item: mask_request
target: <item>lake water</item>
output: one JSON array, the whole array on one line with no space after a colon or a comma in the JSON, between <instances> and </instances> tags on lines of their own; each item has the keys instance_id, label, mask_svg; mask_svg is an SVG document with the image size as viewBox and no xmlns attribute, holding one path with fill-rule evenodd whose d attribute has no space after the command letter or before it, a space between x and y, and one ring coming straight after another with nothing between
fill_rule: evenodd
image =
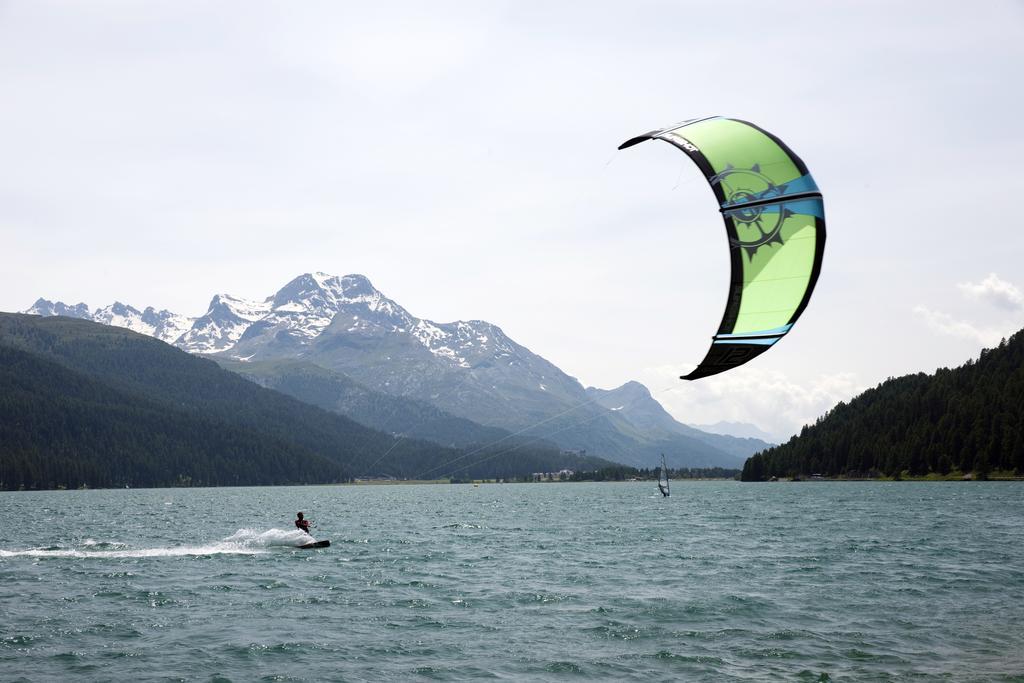
<instances>
[{"instance_id":1,"label":"lake water","mask_svg":"<svg viewBox=\"0 0 1024 683\"><path fill-rule=\"evenodd\" d=\"M654 483L110 490L0 493L0 680L476 680L874 680L1024 680L1024 485L1017 483L798 483L679 482L668 500L657 495ZM319 523L315 536L332 540L330 549L304 552L291 547L300 535L290 523L298 509Z\"/></svg>"}]
</instances>

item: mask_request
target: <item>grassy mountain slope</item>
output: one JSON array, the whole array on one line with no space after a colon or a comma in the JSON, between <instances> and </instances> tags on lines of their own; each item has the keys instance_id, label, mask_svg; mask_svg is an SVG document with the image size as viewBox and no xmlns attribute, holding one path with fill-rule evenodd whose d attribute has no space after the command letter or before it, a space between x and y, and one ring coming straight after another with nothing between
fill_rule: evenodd
<instances>
[{"instance_id":1,"label":"grassy mountain slope","mask_svg":"<svg viewBox=\"0 0 1024 683\"><path fill-rule=\"evenodd\" d=\"M493 427L487 427L447 413L425 402L387 394L369 388L341 373L301 360L242 362L216 358L220 365L262 386L275 390L324 409L344 415L364 425L392 434L403 434L454 447L469 446L491 442L509 436L508 431Z\"/></svg>"}]
</instances>

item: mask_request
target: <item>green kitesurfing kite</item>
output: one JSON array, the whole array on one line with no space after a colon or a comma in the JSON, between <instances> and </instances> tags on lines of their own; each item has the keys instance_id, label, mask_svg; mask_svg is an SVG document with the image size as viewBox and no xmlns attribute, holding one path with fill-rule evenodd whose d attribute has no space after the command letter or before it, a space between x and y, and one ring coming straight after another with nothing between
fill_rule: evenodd
<instances>
[{"instance_id":1,"label":"green kitesurfing kite","mask_svg":"<svg viewBox=\"0 0 1024 683\"><path fill-rule=\"evenodd\" d=\"M618 148L623 149L649 139L662 139L686 153L705 175L718 200L729 240L732 272L730 290L725 312L710 349L698 368L681 379L693 380L717 374L738 366L763 353L788 332L806 307L820 272L825 243L825 223L822 196L806 166L779 138L749 122L721 117L690 120L632 138Z\"/></svg>"}]
</instances>

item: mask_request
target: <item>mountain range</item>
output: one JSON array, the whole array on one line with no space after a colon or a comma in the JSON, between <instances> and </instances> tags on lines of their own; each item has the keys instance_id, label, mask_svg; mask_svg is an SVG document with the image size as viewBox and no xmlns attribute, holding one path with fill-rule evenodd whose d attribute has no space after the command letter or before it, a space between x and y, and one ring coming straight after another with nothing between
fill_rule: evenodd
<instances>
[{"instance_id":1,"label":"mountain range","mask_svg":"<svg viewBox=\"0 0 1024 683\"><path fill-rule=\"evenodd\" d=\"M762 440L712 434L678 423L639 383L631 382L613 390L588 389L553 364L511 339L497 325L481 320L438 323L415 316L380 292L362 275L335 276L309 272L295 278L265 300L253 301L225 294L214 295L204 316L191 318L151 307L141 310L118 303L91 312L85 304L70 305L40 299L24 313L78 317L145 333L191 353L204 355L256 382L377 428L452 445L472 443L486 434L513 434L520 440L557 444L562 449L594 455L625 464L648 467L664 453L671 467L739 466L746 457L770 445Z\"/></svg>"}]
</instances>

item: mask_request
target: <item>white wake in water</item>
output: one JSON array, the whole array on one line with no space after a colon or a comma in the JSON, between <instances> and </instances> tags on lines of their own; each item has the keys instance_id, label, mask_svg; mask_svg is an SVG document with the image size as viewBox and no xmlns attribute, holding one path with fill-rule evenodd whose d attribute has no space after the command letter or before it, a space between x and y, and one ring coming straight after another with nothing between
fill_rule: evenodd
<instances>
[{"instance_id":1,"label":"white wake in water","mask_svg":"<svg viewBox=\"0 0 1024 683\"><path fill-rule=\"evenodd\" d=\"M239 529L228 537L210 544L195 546L184 545L165 547L133 549L122 543L95 541L87 538L79 547L72 548L54 547L40 547L22 550L0 550L0 558L13 557L126 558L201 556L223 554L257 554L269 552L274 548L293 548L316 540L299 530L271 529L263 531L252 529Z\"/></svg>"}]
</instances>

